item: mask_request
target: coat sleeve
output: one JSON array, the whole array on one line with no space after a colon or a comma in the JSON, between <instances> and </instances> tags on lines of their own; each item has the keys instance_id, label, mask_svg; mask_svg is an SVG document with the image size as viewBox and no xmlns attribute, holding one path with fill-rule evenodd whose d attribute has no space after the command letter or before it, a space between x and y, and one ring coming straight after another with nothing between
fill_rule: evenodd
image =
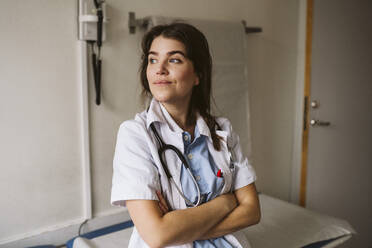
<instances>
[{"instance_id":1,"label":"coat sleeve","mask_svg":"<svg viewBox=\"0 0 372 248\"><path fill-rule=\"evenodd\" d=\"M147 131L145 126L135 121L126 121L119 128L113 163L113 172L111 198L111 204L115 205L124 206L126 205L125 200L157 200L156 191L160 189L159 176L157 168L154 163L146 139Z\"/></svg>"},{"instance_id":2,"label":"coat sleeve","mask_svg":"<svg viewBox=\"0 0 372 248\"><path fill-rule=\"evenodd\" d=\"M238 134L232 129L232 125L228 119L224 119L223 122L222 128L228 132L227 142L230 150L233 154L235 166L235 170L234 181L232 187L234 191L238 189L248 185L256 181L256 174L253 166L249 163L248 159L244 154L242 150Z\"/></svg>"}]
</instances>

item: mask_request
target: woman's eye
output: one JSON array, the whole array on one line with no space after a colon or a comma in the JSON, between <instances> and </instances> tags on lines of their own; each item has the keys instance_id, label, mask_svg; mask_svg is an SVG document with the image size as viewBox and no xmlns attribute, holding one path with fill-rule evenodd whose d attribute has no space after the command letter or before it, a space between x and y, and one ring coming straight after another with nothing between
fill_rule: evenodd
<instances>
[{"instance_id":1,"label":"woman's eye","mask_svg":"<svg viewBox=\"0 0 372 248\"><path fill-rule=\"evenodd\" d=\"M176 58L173 58L169 60L171 63L181 63L181 60Z\"/></svg>"},{"instance_id":2,"label":"woman's eye","mask_svg":"<svg viewBox=\"0 0 372 248\"><path fill-rule=\"evenodd\" d=\"M150 64L153 64L157 62L157 60L153 58L149 58L148 60Z\"/></svg>"}]
</instances>

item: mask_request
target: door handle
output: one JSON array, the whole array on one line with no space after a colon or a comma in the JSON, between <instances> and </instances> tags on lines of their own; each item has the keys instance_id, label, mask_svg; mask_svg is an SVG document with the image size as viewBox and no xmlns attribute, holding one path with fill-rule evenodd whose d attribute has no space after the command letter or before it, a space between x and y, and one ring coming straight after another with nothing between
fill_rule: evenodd
<instances>
[{"instance_id":1,"label":"door handle","mask_svg":"<svg viewBox=\"0 0 372 248\"><path fill-rule=\"evenodd\" d=\"M330 122L326 121L317 120L313 119L310 120L310 125L313 126L329 126L330 124Z\"/></svg>"}]
</instances>

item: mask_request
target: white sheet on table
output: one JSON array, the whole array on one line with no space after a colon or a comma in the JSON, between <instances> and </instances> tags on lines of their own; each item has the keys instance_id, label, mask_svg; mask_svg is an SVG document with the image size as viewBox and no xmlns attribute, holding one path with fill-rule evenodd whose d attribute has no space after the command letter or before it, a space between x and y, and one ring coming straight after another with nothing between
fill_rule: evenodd
<instances>
[{"instance_id":1,"label":"white sheet on table","mask_svg":"<svg viewBox=\"0 0 372 248\"><path fill-rule=\"evenodd\" d=\"M246 228L246 234L253 247L258 248L284 247L288 248L293 247L302 247L311 243L344 236L349 237L341 240L344 241L350 237L355 231L347 221L318 213L284 201L262 194L259 195L262 212L262 218L260 224ZM334 241L326 247L333 247L332 243L336 243L340 241Z\"/></svg>"}]
</instances>

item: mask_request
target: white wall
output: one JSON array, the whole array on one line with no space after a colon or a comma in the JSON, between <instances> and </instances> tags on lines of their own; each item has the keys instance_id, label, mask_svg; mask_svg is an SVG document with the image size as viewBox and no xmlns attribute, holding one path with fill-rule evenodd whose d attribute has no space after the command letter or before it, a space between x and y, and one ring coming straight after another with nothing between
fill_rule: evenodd
<instances>
[{"instance_id":1,"label":"white wall","mask_svg":"<svg viewBox=\"0 0 372 248\"><path fill-rule=\"evenodd\" d=\"M1 200L0 241L28 234L78 220L82 217L82 204L80 127L77 61L77 0L35 0L25 1L3 0L0 15L1 44L0 48L1 118L1 152L0 162L2 170L0 183ZM140 92L138 73L140 32L130 36L128 26L128 11L134 11L137 17L156 15L214 20L246 20L249 25L262 27L265 32L247 36L247 57L250 94L253 163L258 174L257 186L260 191L288 200L291 192L291 167L296 85L297 37L298 2L294 0L277 1L273 0L239 0L233 1L215 0L201 1L161 0L121 1L107 0L110 22L107 27L107 38L103 50L102 105L97 107L94 103L94 89L92 80L89 85L93 208L94 216L107 215L117 210L109 205L112 170L112 159L118 126L122 121L133 117L141 109L138 96Z\"/></svg>"},{"instance_id":2,"label":"white wall","mask_svg":"<svg viewBox=\"0 0 372 248\"><path fill-rule=\"evenodd\" d=\"M286 1L270 1L265 10L264 33L248 40L248 53L247 58L250 75L249 81L250 91L252 130L252 149L253 161L259 177L257 184L259 190L285 200L290 200L292 154L295 107L295 102L297 67L298 14L299 2L294 0Z\"/></svg>"},{"instance_id":3,"label":"white wall","mask_svg":"<svg viewBox=\"0 0 372 248\"><path fill-rule=\"evenodd\" d=\"M1 168L0 179L1 210L0 219L0 240L19 238L48 229L53 226L76 221L82 217L82 205L79 116L78 114L76 20L76 1L52 1L44 0L22 1L5 0L1 3L0 14L0 85L0 111L1 115L0 142L0 164Z\"/></svg>"}]
</instances>

